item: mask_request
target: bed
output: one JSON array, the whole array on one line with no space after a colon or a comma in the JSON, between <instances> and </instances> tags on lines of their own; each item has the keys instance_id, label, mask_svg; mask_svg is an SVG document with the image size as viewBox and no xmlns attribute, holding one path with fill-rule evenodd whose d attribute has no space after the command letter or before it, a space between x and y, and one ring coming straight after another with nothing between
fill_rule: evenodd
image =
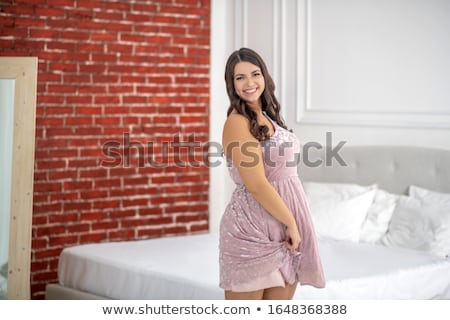
<instances>
[{"instance_id":1,"label":"bed","mask_svg":"<svg viewBox=\"0 0 450 320\"><path fill-rule=\"evenodd\" d=\"M298 286L294 299L450 299L450 195L450 150L443 150L413 147L383 146L345 146L336 155L330 150L305 149L298 169L309 199L314 222L319 236L319 247L327 283L323 290L308 286ZM46 299L185 299L223 299L223 292L218 286L218 233L210 233L134 241L90 244L65 248L60 255L58 274L58 283L48 284L46 290Z\"/></svg>"}]
</instances>

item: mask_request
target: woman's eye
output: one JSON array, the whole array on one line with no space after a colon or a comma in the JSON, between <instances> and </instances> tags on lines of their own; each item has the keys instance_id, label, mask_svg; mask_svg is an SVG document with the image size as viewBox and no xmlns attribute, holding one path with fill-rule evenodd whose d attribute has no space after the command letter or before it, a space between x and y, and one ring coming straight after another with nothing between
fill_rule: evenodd
<instances>
[{"instance_id":1,"label":"woman's eye","mask_svg":"<svg viewBox=\"0 0 450 320\"><path fill-rule=\"evenodd\" d=\"M242 76L238 76L237 78L236 76L236 80L241 80L244 78Z\"/></svg>"},{"instance_id":2,"label":"woman's eye","mask_svg":"<svg viewBox=\"0 0 450 320\"><path fill-rule=\"evenodd\" d=\"M254 73L253 75L254 77L258 77L262 74L258 73Z\"/></svg>"}]
</instances>

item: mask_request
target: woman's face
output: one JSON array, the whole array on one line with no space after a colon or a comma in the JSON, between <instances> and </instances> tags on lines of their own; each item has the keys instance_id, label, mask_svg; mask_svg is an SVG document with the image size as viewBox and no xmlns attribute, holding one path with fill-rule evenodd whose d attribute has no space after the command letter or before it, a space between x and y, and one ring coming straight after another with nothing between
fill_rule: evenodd
<instances>
[{"instance_id":1,"label":"woman's face","mask_svg":"<svg viewBox=\"0 0 450 320\"><path fill-rule=\"evenodd\" d=\"M234 87L237 95L251 106L260 107L260 98L265 88L265 82L264 77L259 67L249 62L240 62L235 65L233 79L234 83Z\"/></svg>"}]
</instances>

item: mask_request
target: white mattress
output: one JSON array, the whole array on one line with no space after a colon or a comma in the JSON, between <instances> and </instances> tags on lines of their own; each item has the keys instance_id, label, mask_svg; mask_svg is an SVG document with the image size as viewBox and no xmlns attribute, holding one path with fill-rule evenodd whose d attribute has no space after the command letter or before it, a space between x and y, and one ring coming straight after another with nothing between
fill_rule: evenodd
<instances>
[{"instance_id":1,"label":"white mattress","mask_svg":"<svg viewBox=\"0 0 450 320\"><path fill-rule=\"evenodd\" d=\"M58 274L60 285L114 299L187 299L223 299L223 291L218 286L219 277L218 254L218 234L203 234L146 240L82 245L64 249L60 257ZM325 289L317 289L310 286L300 286L295 294L296 299L450 299L450 260L439 259L417 251L364 244L359 244L319 238L319 243L327 284Z\"/></svg>"}]
</instances>

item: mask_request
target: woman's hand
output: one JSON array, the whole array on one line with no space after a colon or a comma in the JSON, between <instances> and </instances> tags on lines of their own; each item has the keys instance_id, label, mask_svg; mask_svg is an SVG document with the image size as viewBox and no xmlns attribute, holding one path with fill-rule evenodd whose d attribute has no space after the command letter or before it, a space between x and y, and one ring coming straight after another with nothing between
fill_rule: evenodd
<instances>
[{"instance_id":1,"label":"woman's hand","mask_svg":"<svg viewBox=\"0 0 450 320\"><path fill-rule=\"evenodd\" d=\"M294 225L290 226L287 226L286 231L286 236L285 243L287 248L291 250L295 250L298 248L301 241L301 238L297 227L295 223Z\"/></svg>"}]
</instances>

